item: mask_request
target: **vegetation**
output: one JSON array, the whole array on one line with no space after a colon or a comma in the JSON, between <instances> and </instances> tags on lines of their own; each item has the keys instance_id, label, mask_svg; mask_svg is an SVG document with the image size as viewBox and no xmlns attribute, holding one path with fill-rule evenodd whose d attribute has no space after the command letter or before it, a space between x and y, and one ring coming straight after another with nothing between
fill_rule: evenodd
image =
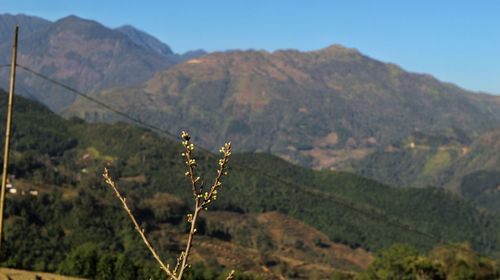
<instances>
[{"instance_id":1,"label":"vegetation","mask_svg":"<svg viewBox=\"0 0 500 280\"><path fill-rule=\"evenodd\" d=\"M116 179L141 227L151 234L151 241L158 245L158 254L169 263L175 264L188 225L184 213L195 210L186 202L192 201L192 194L185 192L184 166L178 158L184 148L179 143L158 136L151 132L122 123L113 125L97 124L86 124L76 118L66 122L38 104L17 97L15 113L12 168L14 186L20 190L38 189L39 196L10 195L7 202L6 243L3 266L59 272L70 275L86 276L98 279L110 279L109 275L129 275L141 280L163 276L124 215L117 215L121 210L101 179L102 166L110 167L112 177ZM491 254L498 252L499 226L497 218L484 213L457 197L437 189L402 189L389 187L351 174L325 171L317 172L295 166L269 155L243 154L234 156L224 195L213 206L213 213L235 213L239 217L272 211L278 212L308 224L324 233L318 240L309 242L285 241L281 244L265 232L256 230L249 240L241 230L226 223L212 223L209 218L200 220L200 245L205 241L216 242L230 240L248 254L247 258L260 261L259 266L242 263L234 268L268 267L276 275L293 274L298 272L282 259L276 257L275 252L285 252L282 246L293 246L318 252L318 257L308 256L309 260L321 260L322 246L334 246L329 242L343 243L351 247L378 251L397 242L407 242L424 250L429 249L442 240L459 242L470 241L472 249ZM198 276L206 273L205 279L228 275L220 263L204 261L201 255L193 259L193 268L188 275ZM205 163L216 159L212 154L199 152L197 171L208 174L214 168ZM340 261L331 266L336 268L359 271L363 267ZM418 233L414 229L437 236L439 240ZM5 95L1 95L0 108L5 108ZM410 229L396 225L397 223L410 225ZM237 273L235 277L253 277L248 274L241 275ZM206 177L206 181L213 181L215 177ZM310 267L309 272L318 270ZM252 272L261 275L262 271Z\"/></svg>"},{"instance_id":2,"label":"vegetation","mask_svg":"<svg viewBox=\"0 0 500 280\"><path fill-rule=\"evenodd\" d=\"M471 252L466 244L450 246L440 246L433 249L425 255L420 254L416 249L410 246L402 244L396 244L387 249L381 251L378 256L369 268L364 272L357 275L341 273L334 274L333 279L384 280L394 279L417 280L422 280L426 279L433 280L448 279L452 280L459 279L494 280L500 278L500 268L499 264L492 260L475 254Z\"/></svg>"},{"instance_id":3,"label":"vegetation","mask_svg":"<svg viewBox=\"0 0 500 280\"><path fill-rule=\"evenodd\" d=\"M487 209L500 216L500 171L496 170L484 170L482 171L476 171L464 176L460 185L460 191L466 199L474 202L478 205Z\"/></svg>"},{"instance_id":4,"label":"vegetation","mask_svg":"<svg viewBox=\"0 0 500 280\"><path fill-rule=\"evenodd\" d=\"M386 182L392 185L401 185L405 182L411 182L411 186L420 187L430 186L443 187L459 194L465 199L495 214L500 216L500 192L498 187L500 183L500 172L498 168L500 160L500 129L496 128L480 135L473 140L469 139L459 130L435 132L436 134L428 135L421 133L416 133L414 137L407 139L387 150L375 152L366 158L353 164L352 169L365 176ZM412 148L409 143L415 144Z\"/></svg>"}]
</instances>

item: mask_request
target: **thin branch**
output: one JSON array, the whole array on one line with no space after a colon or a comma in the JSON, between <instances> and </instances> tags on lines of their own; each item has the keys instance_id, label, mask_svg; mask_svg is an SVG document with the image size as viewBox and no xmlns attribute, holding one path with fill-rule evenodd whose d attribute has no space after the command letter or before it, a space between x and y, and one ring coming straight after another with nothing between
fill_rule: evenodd
<instances>
[{"instance_id":1,"label":"thin branch","mask_svg":"<svg viewBox=\"0 0 500 280\"><path fill-rule=\"evenodd\" d=\"M179 269L183 259L184 254L183 250L180 255L177 259L177 262L175 267L173 271L173 273L177 275L178 271L178 269Z\"/></svg>"},{"instance_id":2,"label":"thin branch","mask_svg":"<svg viewBox=\"0 0 500 280\"><path fill-rule=\"evenodd\" d=\"M170 279L177 280L181 280L186 270L189 266L188 262L193 242L194 236L197 230L197 221L202 210L207 210L209 205L212 201L217 199L217 191L222 185L221 180L223 176L227 175L227 165L231 152L231 143L227 143L219 150L224 156L218 161L219 166L215 180L209 191L203 194L203 189L201 185L197 190L197 185L200 179L195 174L195 169L197 165L196 161L192 154L194 150L194 144L190 143L190 137L188 133L183 130L182 135L184 150L182 155L186 160L187 171L185 175L190 178L192 193L194 201L194 214L188 214L188 221L191 225L185 250L180 253L175 267L173 271L162 261L147 238L144 231L139 225L136 220L126 202L126 198L121 194L116 183L110 177L108 169L106 167L103 174L105 181L113 190L132 221L136 230L140 235L149 250L155 259L160 265ZM233 279L234 271L231 271L226 279Z\"/></svg>"},{"instance_id":3,"label":"thin branch","mask_svg":"<svg viewBox=\"0 0 500 280\"><path fill-rule=\"evenodd\" d=\"M177 275L178 275L179 279L182 279L183 274L188 266L188 261L193 240L195 234L197 230L196 225L199 214L202 209L202 208L197 205L196 206L195 211L192 217L191 222L191 226L185 251L183 251L183 256L181 266L180 264L180 269Z\"/></svg>"},{"instance_id":4,"label":"thin branch","mask_svg":"<svg viewBox=\"0 0 500 280\"><path fill-rule=\"evenodd\" d=\"M180 272L176 273L181 280L185 270L189 266L188 261L196 228L199 213L202 208L201 207L202 202L201 199L202 197L195 186L200 178L195 176L195 172L194 170L197 165L196 160L192 157L192 153L194 150L194 144L190 142L190 137L187 132L183 131L181 135L182 139L183 139L182 143L184 147L184 153L181 155L186 158L186 165L188 169L186 175L190 178L193 197L195 203L194 210L193 214L188 215L188 221L191 225L185 250L181 253L180 258L183 260L178 268Z\"/></svg>"},{"instance_id":5,"label":"thin branch","mask_svg":"<svg viewBox=\"0 0 500 280\"><path fill-rule=\"evenodd\" d=\"M186 163L188 170L185 175L190 177L191 181L191 183L192 193L195 200L197 200L199 194L197 190L196 189L196 184L200 178L195 176L194 170L197 165L196 160L196 159L192 157L192 153L194 150L194 144L190 142L190 137L188 133L184 131L183 131L181 135L182 139L183 139L182 143L185 149L185 152L181 155L186 158Z\"/></svg>"},{"instance_id":6,"label":"thin branch","mask_svg":"<svg viewBox=\"0 0 500 280\"><path fill-rule=\"evenodd\" d=\"M202 208L206 208L211 201L217 199L217 194L218 190L222 185L221 181L222 177L223 176L227 175L227 166L231 152L231 143L229 142L230 143L225 143L224 147L221 147L220 151L223 155L223 156L219 161L218 163L220 167L217 171L217 175L212 186L211 187L209 193L205 193L204 200L202 204Z\"/></svg>"},{"instance_id":7,"label":"thin branch","mask_svg":"<svg viewBox=\"0 0 500 280\"><path fill-rule=\"evenodd\" d=\"M217 170L217 175L213 184L208 192L205 192L202 196L202 187L198 191L196 185L200 178L195 175L196 160L193 158L192 154L194 150L194 144L190 142L191 138L187 132L183 131L181 135L183 140L182 143L185 151L181 155L187 159L185 161L188 171L184 174L190 178L195 205L193 214L188 215L188 220L191 224L187 242L185 249L179 258L182 258L182 262L179 268L177 275L180 280L188 266L188 261L193 241L194 236L196 232L197 220L202 209L207 210L209 203L217 198L217 189L222 186L221 180L222 176L227 174L226 168L231 152L231 144L227 143L219 151L224 154L223 158L219 160L219 167Z\"/></svg>"},{"instance_id":8,"label":"thin branch","mask_svg":"<svg viewBox=\"0 0 500 280\"><path fill-rule=\"evenodd\" d=\"M145 234L145 230L140 227L130 209L126 201L126 198L121 194L117 185L110 177L109 172L105 167L103 175L105 181L113 190L118 198L121 202L123 207L127 213L131 220L134 225L135 229L139 234L147 247L155 259L160 265L161 269L164 270L167 275L172 279L178 280L174 273L169 269L169 264L165 265L164 263L154 249Z\"/></svg>"},{"instance_id":9,"label":"thin branch","mask_svg":"<svg viewBox=\"0 0 500 280\"><path fill-rule=\"evenodd\" d=\"M230 280L234 279L234 275L235 271L233 270L232 269L226 278L226 280Z\"/></svg>"}]
</instances>

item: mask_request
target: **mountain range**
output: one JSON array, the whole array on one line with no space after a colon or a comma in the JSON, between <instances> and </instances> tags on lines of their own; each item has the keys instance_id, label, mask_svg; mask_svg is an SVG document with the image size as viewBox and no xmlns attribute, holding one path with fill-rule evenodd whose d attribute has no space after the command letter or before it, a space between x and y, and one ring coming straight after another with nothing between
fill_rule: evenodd
<instances>
[{"instance_id":1,"label":"mountain range","mask_svg":"<svg viewBox=\"0 0 500 280\"><path fill-rule=\"evenodd\" d=\"M500 125L500 97L469 92L451 84L443 83L427 75L409 73L394 65L379 62L350 49L336 45L318 51L302 53L297 51L278 51L273 53L250 51L216 53L191 60L159 73L142 85L104 90L94 96L119 109L169 131L175 132L187 127L197 129L201 143L212 149L223 139L230 139L237 143L239 151L272 153L292 162L319 169L349 170L390 184L404 186L449 186L450 173L455 174L456 188L463 173L453 171L458 161L467 160L465 156L474 156L477 150L472 147L474 141ZM63 113L69 116L75 115L91 121L117 121L123 119L83 99L78 99Z\"/></svg>"},{"instance_id":2,"label":"mountain range","mask_svg":"<svg viewBox=\"0 0 500 280\"><path fill-rule=\"evenodd\" d=\"M125 26L113 29L104 26L94 21L81 19L75 16L69 16L53 22L34 17L19 15L0 15L0 22L1 40L0 47L0 64L10 63L12 34L15 24L20 26L18 63L57 80L84 92L90 92L110 87L130 85L144 81L152 77L157 71L166 69L188 58L204 55L203 51L190 52L183 55L179 55L172 52L169 46L161 42L149 34L129 26ZM28 96L45 104L53 110L58 111L72 103L76 97L54 86L46 83L37 78L20 71L18 81L19 93ZM8 72L5 68L1 73L0 83L8 86Z\"/></svg>"},{"instance_id":3,"label":"mountain range","mask_svg":"<svg viewBox=\"0 0 500 280\"><path fill-rule=\"evenodd\" d=\"M359 153L367 152L371 147L380 147L402 139L415 132L458 128L471 137L497 126L500 119L499 104L488 102L489 96L472 94L452 85L442 83L430 76L407 73L395 65L382 63L365 56L354 50L335 45L318 51L303 53L296 51L278 51L273 53L252 51L241 51L216 53L192 60L158 73L143 85L105 90L95 96L101 99L113 103L115 107L143 117L174 132L183 127L194 127L202 131L202 140L209 148L222 139L230 138L241 143L239 149L245 151L268 151L293 160L302 158L311 160L314 167L325 168L336 166L334 159L341 160L338 154L346 149ZM93 105L78 101L68 111L93 113ZM106 115L96 111L95 118L106 119Z\"/></svg>"},{"instance_id":4,"label":"mountain range","mask_svg":"<svg viewBox=\"0 0 500 280\"><path fill-rule=\"evenodd\" d=\"M251 50L210 53L196 51L176 55L168 45L130 25L112 29L95 22L71 16L52 22L29 16L1 15L0 20L1 40L9 39L5 34L16 23L21 25L21 34L19 63L83 91L111 106L146 122L174 133L186 128L196 131L196 141L211 150L216 150L219 142L229 139L236 143L236 151L270 153L306 167L354 172L392 185L421 187L428 186L445 187L475 201L460 190L470 189L474 174L490 173L487 186L497 181L490 178L500 164L492 149L500 122L500 97L468 91L425 74L411 73L392 63L384 63L350 48L334 45L315 51L282 50L273 52ZM89 121L112 122L125 120L120 116L20 70L18 92L47 105L53 110L67 117L76 116ZM482 182L473 180L472 189L492 189L481 196L480 203L490 208L498 202L496 186L485 187ZM11 46L7 42L0 45L0 60L8 64ZM6 89L8 73L4 68L0 80Z\"/></svg>"},{"instance_id":5,"label":"mountain range","mask_svg":"<svg viewBox=\"0 0 500 280\"><path fill-rule=\"evenodd\" d=\"M460 168L468 158L481 156L473 143L485 133L496 128L500 117L500 97L470 92L448 83L443 83L429 75L410 73L391 63L382 63L355 50L335 45L316 51L306 52L283 50L270 53L265 51L231 51L208 54L200 50L176 55L168 45L148 34L128 25L112 29L93 21L71 16L52 22L40 18L21 15L1 15L0 20L0 55L7 64L10 54L9 35L15 24L21 25L19 63L85 92L123 111L169 131L176 132L187 127L198 131L199 143L213 150L222 139L231 139L239 144L237 150L247 152L268 152L307 167L352 171L390 184L404 186L443 186L457 190L468 171ZM66 116L77 116L90 121L118 121L121 117L28 73L19 71L18 92L43 103ZM4 68L0 80L7 87L8 68Z\"/></svg>"},{"instance_id":6,"label":"mountain range","mask_svg":"<svg viewBox=\"0 0 500 280\"><path fill-rule=\"evenodd\" d=\"M25 15L0 15L0 65L10 63L10 32L16 24L21 26L19 64L70 86L137 119L175 134L185 129L192 132L194 142L209 149L196 149L199 172L209 174L218 160L212 152L226 141L232 141L235 150L220 198L200 222L193 259L204 267L220 271L222 267L232 267L266 279L330 277L334 271L356 272L367 268L379 252L395 243L408 243L424 251L443 243L466 243L465 247L498 258L500 245L500 97L468 91L425 74L411 73L394 64L381 62L354 49L336 45L313 51L281 50L272 52L251 50L208 53L201 50L177 54L166 44L145 32L128 25L112 29L94 21L71 16L53 22ZM192 196L183 186L186 182L179 143L140 127L121 122L129 120L18 68L17 92L33 100L16 97L10 170L14 186L21 192L37 191L38 196L8 195L6 206L6 257L1 264L5 266L96 278L98 261L125 271L129 275L150 275L156 269L112 194L100 179L103 165L109 167L143 226L166 259L173 265L185 237L186 219ZM6 93L0 90L0 127L5 122ZM0 69L0 87L7 88L8 66ZM94 270L90 269L80 263L94 263Z\"/></svg>"}]
</instances>

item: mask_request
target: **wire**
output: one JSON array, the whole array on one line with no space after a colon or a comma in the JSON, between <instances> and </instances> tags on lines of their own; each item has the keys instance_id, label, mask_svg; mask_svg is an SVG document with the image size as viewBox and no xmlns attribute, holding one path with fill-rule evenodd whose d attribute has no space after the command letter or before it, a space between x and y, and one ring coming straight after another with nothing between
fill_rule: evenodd
<instances>
[{"instance_id":1,"label":"wire","mask_svg":"<svg viewBox=\"0 0 500 280\"><path fill-rule=\"evenodd\" d=\"M243 166L241 164L235 166L243 170L249 170L253 173L265 177L269 179L295 188L308 193L325 197L333 201L337 204L351 211L359 213L373 220L379 221L391 226L396 227L404 231L422 236L439 244L445 244L467 252L478 253L471 250L452 244L445 243L442 238L420 230L410 225L402 223L396 218L391 218L376 207L368 206L369 209L363 209L364 207L359 207L353 202L340 196L313 188L297 184L297 183L282 179L247 165ZM177 141L179 139L170 132L159 127L148 123L136 117L130 115L111 106L67 85L62 83L36 71L26 66L17 64L18 67L42 79L61 87L98 105L137 124L162 134ZM211 151L202 147L197 148L210 156L214 156ZM1 67L11 66L5 64L0 66Z\"/></svg>"},{"instance_id":2,"label":"wire","mask_svg":"<svg viewBox=\"0 0 500 280\"><path fill-rule=\"evenodd\" d=\"M356 204L352 202L334 194L311 188L306 186L302 186L297 184L268 174L259 170L246 166L245 169L251 169L256 172L270 179L281 183L287 185L292 186L301 190L312 194L321 196L325 196L332 200L337 204L342 206L352 211L372 218L390 225L422 236L442 244L442 239L433 235L427 233L419 230L411 226L392 219L389 219L387 215L380 210L372 206L368 206L369 209L363 209L354 205Z\"/></svg>"},{"instance_id":3,"label":"wire","mask_svg":"<svg viewBox=\"0 0 500 280\"><path fill-rule=\"evenodd\" d=\"M16 66L26 71L31 73L36 76L61 87L75 94L84 98L101 106L106 109L119 115L142 126L162 134L173 140L178 140L178 138L170 132L159 127L146 122L136 117L130 115L124 112L114 108L109 105L98 100L84 93L69 86L51 78L32 69L26 66L18 64ZM378 168L362 167L358 169L358 172L352 171L357 174L361 174L365 171L371 170L372 171L386 171L387 169ZM199 147L202 151L206 152L211 153L211 151L203 147ZM1 64L0 68L5 67L10 67L10 64Z\"/></svg>"},{"instance_id":4,"label":"wire","mask_svg":"<svg viewBox=\"0 0 500 280\"><path fill-rule=\"evenodd\" d=\"M177 140L177 137L176 137L167 131L162 129L159 127L147 123L140 119L130 115L122 111L116 109L107 104L100 101L86 94L71 87L49 77L45 75L35 71L25 66L17 64L17 68L18 67L39 77L50 82L59 86L71 92L88 100L97 104L110 111L142 126L163 134L170 138Z\"/></svg>"}]
</instances>

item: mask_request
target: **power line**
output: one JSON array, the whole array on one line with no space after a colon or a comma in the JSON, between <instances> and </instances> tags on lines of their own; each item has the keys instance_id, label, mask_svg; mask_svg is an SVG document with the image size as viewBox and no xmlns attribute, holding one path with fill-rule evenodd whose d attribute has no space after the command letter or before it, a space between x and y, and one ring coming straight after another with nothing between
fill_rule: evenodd
<instances>
[{"instance_id":1,"label":"power line","mask_svg":"<svg viewBox=\"0 0 500 280\"><path fill-rule=\"evenodd\" d=\"M370 208L364 210L361 208L354 205L356 204L337 195L327 192L322 191L315 188L313 189L303 186L297 184L271 175L256 169L246 166L245 169L250 169L270 179L281 183L287 185L292 186L308 193L325 197L325 196L337 204L342 206L354 212L370 217L375 220L377 220L398 228L412 233L417 234L442 244L442 239L433 235L427 233L419 230L411 226L392 219L389 219L387 215L383 214L382 211L375 207L369 206L364 208Z\"/></svg>"},{"instance_id":2,"label":"power line","mask_svg":"<svg viewBox=\"0 0 500 280\"><path fill-rule=\"evenodd\" d=\"M28 67L21 65L17 64L18 67L32 74L50 82L59 86L71 92L88 100L97 104L110 111L142 126L150 129L154 131L159 132L173 139L177 140L177 137L176 137L167 131L162 129L158 127L145 122L140 119L130 115L126 113L116 109L107 104L100 101L88 95L69 86L40 73L33 70Z\"/></svg>"},{"instance_id":3,"label":"power line","mask_svg":"<svg viewBox=\"0 0 500 280\"><path fill-rule=\"evenodd\" d=\"M387 216L380 213L381 211L371 206L370 212L363 210L360 208L355 206L355 203L350 202L345 199L333 194L311 189L266 173L249 166L237 166L244 170L250 170L254 173L257 173L277 182L290 186L292 186L303 191L317 195L325 195L336 202L338 204L353 211L378 220L407 231L420 235L438 242L442 244L442 239L422 231L416 229L410 226L391 219L388 219ZM71 87L22 65L17 66L41 78L59 86L84 98L101 106L106 109L123 117L140 125L161 133L173 139L178 140L173 134L159 127L150 124L126 113L116 109L107 104L100 101L86 94ZM209 150L199 146L199 149L209 154L213 154ZM374 215L374 212L378 212L378 216Z\"/></svg>"},{"instance_id":4,"label":"power line","mask_svg":"<svg viewBox=\"0 0 500 280\"><path fill-rule=\"evenodd\" d=\"M24 70L33 74L41 78L57 85L84 98L101 106L106 109L119 115L142 126L162 134L173 140L178 140L178 137L170 132L159 127L146 122L136 117L130 115L96 99L87 94L84 93L58 81L36 71L26 66L15 64ZM360 170L385 171L389 169L383 168L361 167ZM198 147L203 151L210 153L212 151L202 147ZM4 64L0 66L1 67L10 67L10 64ZM352 172L356 173L355 171Z\"/></svg>"},{"instance_id":5,"label":"power line","mask_svg":"<svg viewBox=\"0 0 500 280\"><path fill-rule=\"evenodd\" d=\"M355 205L357 204L337 195L297 184L297 183L282 179L247 165L243 166L240 164L235 167L244 170L249 170L253 173L295 188L308 193L325 197L326 196L337 204L351 211L356 212L372 219L400 229L407 232L419 235L440 244L446 244L441 238L426 232L419 230L413 226L402 223L396 218L390 218L379 209L375 207L369 206L369 210ZM26 66L17 64L18 67L40 78L63 88L102 107L135 123L159 133L177 141L178 137L168 131L137 118L115 108L72 87L62 83L36 71ZM199 150L206 153L210 156L214 156L211 151L199 146ZM451 244L447 244L458 249L476 253L476 252ZM0 65L0 67L6 67L11 65Z\"/></svg>"}]
</instances>

